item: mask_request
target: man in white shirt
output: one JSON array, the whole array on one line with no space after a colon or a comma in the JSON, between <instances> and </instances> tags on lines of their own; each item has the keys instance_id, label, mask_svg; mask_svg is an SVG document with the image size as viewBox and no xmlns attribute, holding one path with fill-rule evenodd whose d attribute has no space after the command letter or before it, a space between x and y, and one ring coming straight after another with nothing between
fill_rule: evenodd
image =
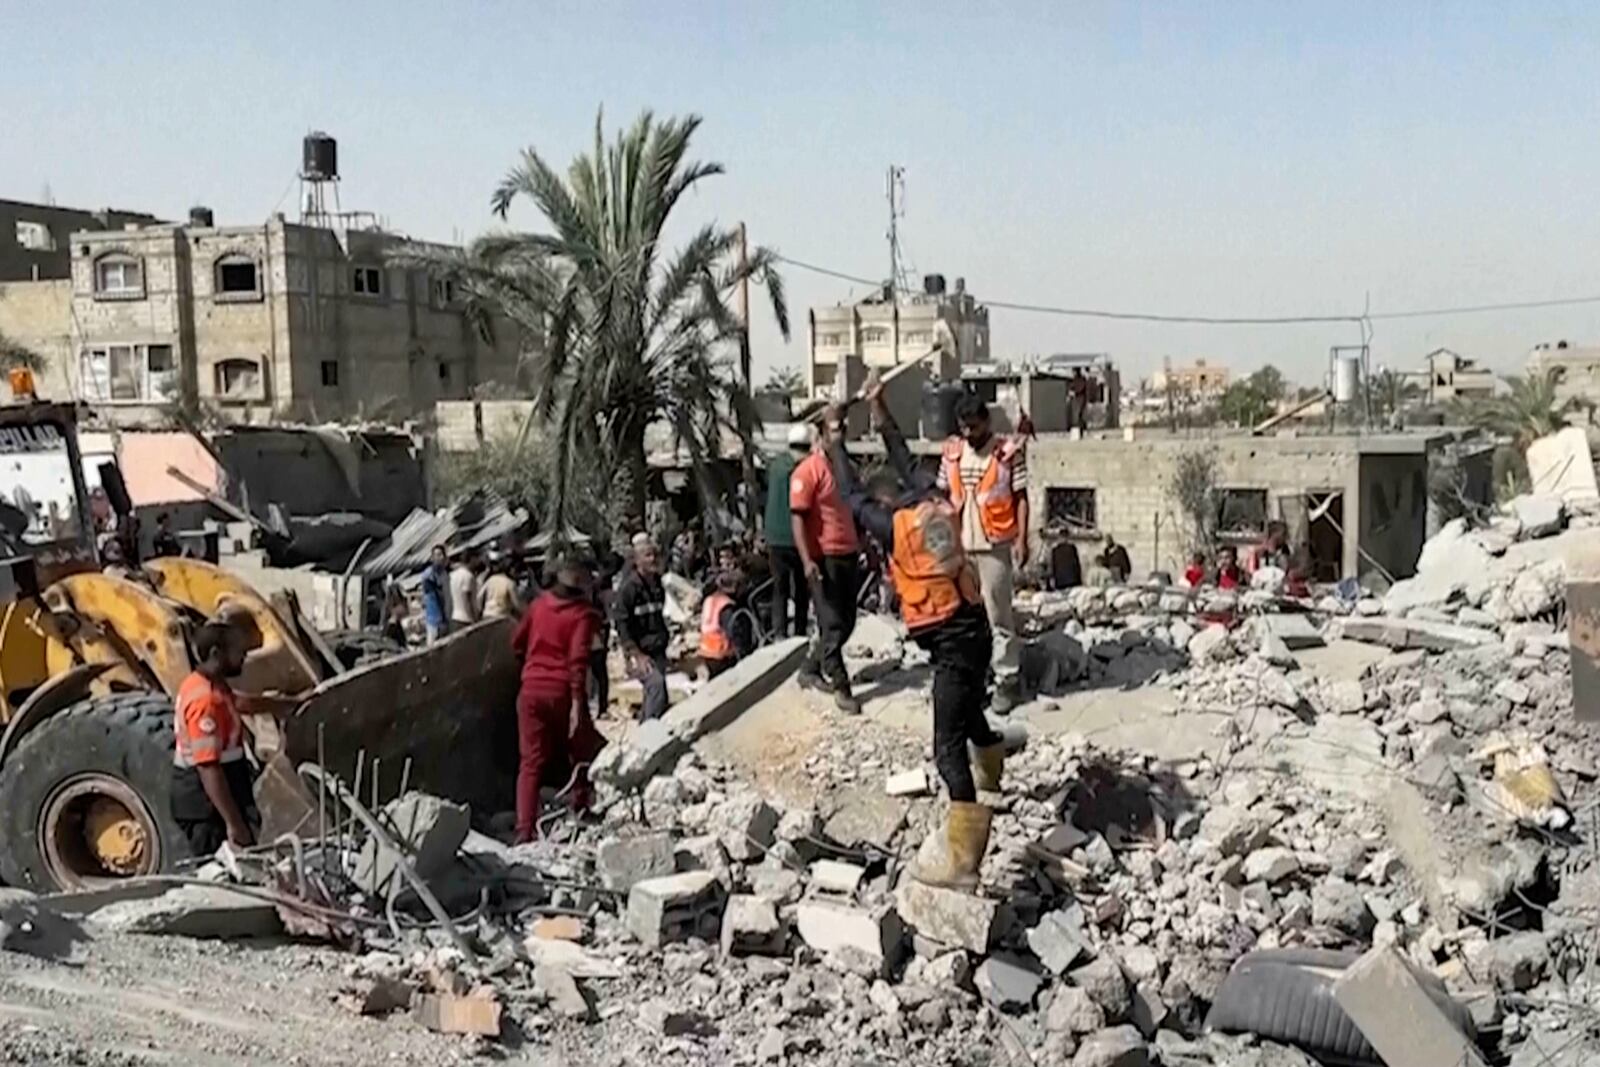
<instances>
[{"instance_id":1,"label":"man in white shirt","mask_svg":"<svg viewBox=\"0 0 1600 1067\"><path fill-rule=\"evenodd\" d=\"M477 553L464 553L452 566L449 576L452 627L459 627L479 620L478 572L481 566Z\"/></svg>"}]
</instances>

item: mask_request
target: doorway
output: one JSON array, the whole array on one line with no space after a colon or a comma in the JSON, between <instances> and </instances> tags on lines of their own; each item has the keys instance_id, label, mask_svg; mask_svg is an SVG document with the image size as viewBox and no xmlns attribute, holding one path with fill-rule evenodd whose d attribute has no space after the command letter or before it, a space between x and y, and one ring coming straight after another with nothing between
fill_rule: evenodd
<instances>
[{"instance_id":1,"label":"doorway","mask_svg":"<svg viewBox=\"0 0 1600 1067\"><path fill-rule=\"evenodd\" d=\"M1307 537L1307 547L1311 562L1312 580L1320 582L1336 582L1342 577L1344 536L1343 494L1339 490L1307 493L1309 523Z\"/></svg>"}]
</instances>

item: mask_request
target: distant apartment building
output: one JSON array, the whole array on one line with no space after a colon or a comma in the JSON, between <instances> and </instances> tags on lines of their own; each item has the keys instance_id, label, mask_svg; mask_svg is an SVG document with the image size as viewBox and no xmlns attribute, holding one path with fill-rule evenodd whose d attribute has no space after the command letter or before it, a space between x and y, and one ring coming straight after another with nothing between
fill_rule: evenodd
<instances>
[{"instance_id":1,"label":"distant apartment building","mask_svg":"<svg viewBox=\"0 0 1600 1067\"><path fill-rule=\"evenodd\" d=\"M120 229L129 224L156 224L159 220L148 214L108 208L94 211L0 199L0 282L59 279L68 277L70 258L70 236L74 231Z\"/></svg>"},{"instance_id":2,"label":"distant apartment building","mask_svg":"<svg viewBox=\"0 0 1600 1067\"><path fill-rule=\"evenodd\" d=\"M808 391L811 396L838 395L839 391L852 392L868 370L884 369L916 359L943 345L942 355L930 359L927 376L948 382L959 377L962 366L990 360L989 312L966 291L964 279L956 278L953 290L947 290L943 275L928 275L920 292L890 291L887 285L862 301L809 311Z\"/></svg>"},{"instance_id":3,"label":"distant apartment building","mask_svg":"<svg viewBox=\"0 0 1600 1067\"><path fill-rule=\"evenodd\" d=\"M1531 351L1528 360L1529 374L1549 374L1553 377L1557 401L1591 409L1600 404L1600 346L1574 346L1563 340L1552 343L1542 343Z\"/></svg>"},{"instance_id":4,"label":"distant apartment building","mask_svg":"<svg viewBox=\"0 0 1600 1067\"><path fill-rule=\"evenodd\" d=\"M1447 348L1438 348L1425 355L1421 370L1403 373L1403 381L1418 388L1428 404L1442 403L1455 399L1488 398L1494 395L1498 378L1491 370L1477 366L1475 362Z\"/></svg>"},{"instance_id":5,"label":"distant apartment building","mask_svg":"<svg viewBox=\"0 0 1600 1067\"><path fill-rule=\"evenodd\" d=\"M208 210L196 209L186 224L157 223L144 216L52 234L67 265L57 276L0 282L0 331L45 355L49 365L40 383L42 396L90 402L108 424L133 425L159 420L173 402L183 398L219 408L233 422L259 422L268 419L403 418L431 410L436 400L468 398L480 384L516 382L522 338L509 328L496 329L493 342L484 340L449 283L388 264L384 255L407 239L376 229L336 229L287 222L281 214L253 226L215 226Z\"/></svg>"},{"instance_id":6,"label":"distant apartment building","mask_svg":"<svg viewBox=\"0 0 1600 1067\"><path fill-rule=\"evenodd\" d=\"M1218 397L1227 390L1231 377L1229 369L1225 366L1209 364L1203 359L1197 359L1192 364L1174 366L1167 361L1162 368L1151 375L1148 392L1157 396L1165 396L1170 392L1177 397L1199 399Z\"/></svg>"}]
</instances>

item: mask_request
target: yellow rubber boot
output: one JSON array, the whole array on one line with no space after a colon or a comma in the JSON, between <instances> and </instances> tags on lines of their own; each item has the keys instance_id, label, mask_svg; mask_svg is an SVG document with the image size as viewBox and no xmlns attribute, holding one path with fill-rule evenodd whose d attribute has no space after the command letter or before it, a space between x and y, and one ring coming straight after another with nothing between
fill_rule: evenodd
<instances>
[{"instance_id":1,"label":"yellow rubber boot","mask_svg":"<svg viewBox=\"0 0 1600 1067\"><path fill-rule=\"evenodd\" d=\"M952 801L945 824L935 829L924 841L910 870L911 877L927 885L967 890L975 888L978 882L978 873L990 836L992 812L987 806L976 803Z\"/></svg>"},{"instance_id":2,"label":"yellow rubber boot","mask_svg":"<svg viewBox=\"0 0 1600 1067\"><path fill-rule=\"evenodd\" d=\"M988 746L969 745L974 781L976 787L979 791L997 793L1001 788L1005 751L1004 741Z\"/></svg>"}]
</instances>

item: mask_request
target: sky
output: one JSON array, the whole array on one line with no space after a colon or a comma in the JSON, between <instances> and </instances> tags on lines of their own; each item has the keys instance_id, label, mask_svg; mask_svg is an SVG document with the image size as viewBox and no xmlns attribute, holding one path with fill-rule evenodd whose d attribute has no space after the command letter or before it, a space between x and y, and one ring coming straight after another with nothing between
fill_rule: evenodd
<instances>
[{"instance_id":1,"label":"sky","mask_svg":"<svg viewBox=\"0 0 1600 1067\"><path fill-rule=\"evenodd\" d=\"M0 1L0 197L143 210L174 219L205 203L225 226L297 211L300 137L319 128L339 139L342 206L378 212L394 229L429 239L466 239L496 227L488 195L525 145L562 163L590 146L599 108L610 130L644 110L704 116L693 154L728 168L679 205L674 238L710 221L746 222L752 240L798 260L873 279L888 272L886 169L905 168L904 250L911 271L963 277L978 299L1123 311L1234 317L1350 314L1600 295L1600 7L1591 4L1379 3L1144 4L879 2L417 3L412 0L118 5ZM1303 384L1322 379L1330 346L1360 343L1353 323L1229 328L1117 322L994 309L991 348L1001 358L1062 351L1111 353L1128 376L1199 357L1246 372L1269 361ZM1411 366L1442 345L1503 371L1519 370L1534 342L1600 343L1600 301L1577 306L1373 322L1373 365ZM788 267L784 272L797 331L785 344L768 313L755 316L756 370L804 364L804 309L859 297L866 287ZM543 220L523 206L509 224L538 230Z\"/></svg>"}]
</instances>

